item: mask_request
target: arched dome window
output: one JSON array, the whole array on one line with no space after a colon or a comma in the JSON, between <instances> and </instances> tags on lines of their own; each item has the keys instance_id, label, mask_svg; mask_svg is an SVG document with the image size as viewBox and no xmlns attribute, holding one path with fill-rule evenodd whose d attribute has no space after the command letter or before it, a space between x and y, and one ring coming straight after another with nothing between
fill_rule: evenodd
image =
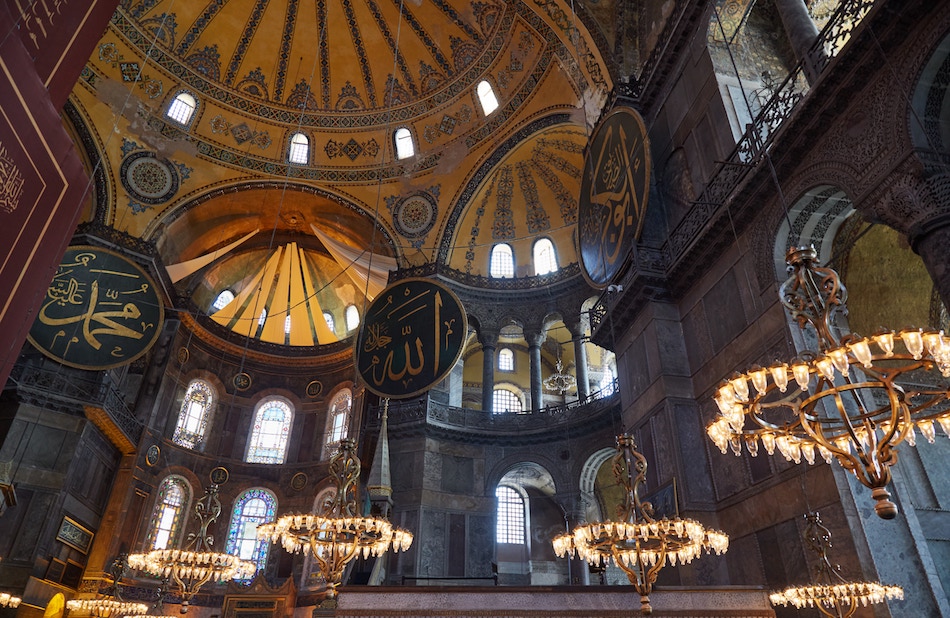
<instances>
[{"instance_id":1,"label":"arched dome window","mask_svg":"<svg viewBox=\"0 0 950 618\"><path fill-rule=\"evenodd\" d=\"M509 486L499 485L496 489L495 494L497 502L496 519L496 543L525 544L526 540L525 527L526 529L525 500L521 493Z\"/></svg>"},{"instance_id":2,"label":"arched dome window","mask_svg":"<svg viewBox=\"0 0 950 618\"><path fill-rule=\"evenodd\" d=\"M205 439L212 415L216 397L213 387L206 381L197 379L190 382L186 390L181 406L177 423L172 439L175 443L186 448L199 450L203 449Z\"/></svg>"},{"instance_id":3,"label":"arched dome window","mask_svg":"<svg viewBox=\"0 0 950 618\"><path fill-rule=\"evenodd\" d=\"M235 296L232 290L228 289L224 289L217 296L212 304L210 314L222 309L234 300Z\"/></svg>"},{"instance_id":4,"label":"arched dome window","mask_svg":"<svg viewBox=\"0 0 950 618\"><path fill-rule=\"evenodd\" d=\"M258 570L263 569L266 564L269 545L268 539L258 539L256 534L257 526L274 521L277 508L276 498L269 491L262 489L251 489L239 495L234 505L229 526L225 552L230 554L237 555L243 560L249 560L255 563Z\"/></svg>"},{"instance_id":5,"label":"arched dome window","mask_svg":"<svg viewBox=\"0 0 950 618\"><path fill-rule=\"evenodd\" d=\"M394 132L394 143L397 159L406 159L415 155L412 134L409 128L401 127Z\"/></svg>"},{"instance_id":6,"label":"arched dome window","mask_svg":"<svg viewBox=\"0 0 950 618\"><path fill-rule=\"evenodd\" d=\"M509 348L502 348L498 353L498 370L505 372L514 372L514 352Z\"/></svg>"},{"instance_id":7,"label":"arched dome window","mask_svg":"<svg viewBox=\"0 0 950 618\"><path fill-rule=\"evenodd\" d=\"M523 411L522 401L518 394L509 388L501 387L493 389L493 402L492 409L495 414L520 413Z\"/></svg>"},{"instance_id":8,"label":"arched dome window","mask_svg":"<svg viewBox=\"0 0 950 618\"><path fill-rule=\"evenodd\" d=\"M352 408L352 391L349 389L343 389L337 393L333 399L328 412L325 448L324 458L329 457L336 452L341 440L345 438L348 430L348 426L349 414Z\"/></svg>"},{"instance_id":9,"label":"arched dome window","mask_svg":"<svg viewBox=\"0 0 950 618\"><path fill-rule=\"evenodd\" d=\"M360 319L359 311L355 305L347 305L345 312L345 318L347 329L348 331L352 331L359 327Z\"/></svg>"},{"instance_id":10,"label":"arched dome window","mask_svg":"<svg viewBox=\"0 0 950 618\"><path fill-rule=\"evenodd\" d=\"M543 275L557 271L558 267L556 255L554 246L551 240L547 238L541 238L534 243L533 252L535 275Z\"/></svg>"},{"instance_id":11,"label":"arched dome window","mask_svg":"<svg viewBox=\"0 0 950 618\"><path fill-rule=\"evenodd\" d=\"M476 91L478 98L484 114L486 116L490 115L499 105L497 98L491 85L487 80L482 80L477 84Z\"/></svg>"},{"instance_id":12,"label":"arched dome window","mask_svg":"<svg viewBox=\"0 0 950 618\"><path fill-rule=\"evenodd\" d=\"M297 132L292 135L289 143L288 156L288 162L295 164L304 165L309 162L309 150L310 140L306 135L300 132Z\"/></svg>"},{"instance_id":13,"label":"arched dome window","mask_svg":"<svg viewBox=\"0 0 950 618\"><path fill-rule=\"evenodd\" d=\"M496 278L514 277L514 258L512 249L510 245L504 243L500 243L495 245L492 249L490 257L489 273L491 277Z\"/></svg>"},{"instance_id":14,"label":"arched dome window","mask_svg":"<svg viewBox=\"0 0 950 618\"><path fill-rule=\"evenodd\" d=\"M326 322L327 326L331 332L335 332L335 321L333 315L328 311L324 311L323 316Z\"/></svg>"},{"instance_id":15,"label":"arched dome window","mask_svg":"<svg viewBox=\"0 0 950 618\"><path fill-rule=\"evenodd\" d=\"M251 463L258 463L279 464L284 463L293 417L293 411L290 405L282 399L272 398L261 402L256 410L246 454L245 461Z\"/></svg>"},{"instance_id":16,"label":"arched dome window","mask_svg":"<svg viewBox=\"0 0 950 618\"><path fill-rule=\"evenodd\" d=\"M166 111L166 116L175 122L187 128L190 124L197 108L197 99L191 94L187 92L179 92L169 105Z\"/></svg>"},{"instance_id":17,"label":"arched dome window","mask_svg":"<svg viewBox=\"0 0 950 618\"><path fill-rule=\"evenodd\" d=\"M158 488L155 505L152 512L146 544L147 550L175 548L182 529L182 519L191 497L191 489L189 484L182 476L172 475L165 478Z\"/></svg>"}]
</instances>

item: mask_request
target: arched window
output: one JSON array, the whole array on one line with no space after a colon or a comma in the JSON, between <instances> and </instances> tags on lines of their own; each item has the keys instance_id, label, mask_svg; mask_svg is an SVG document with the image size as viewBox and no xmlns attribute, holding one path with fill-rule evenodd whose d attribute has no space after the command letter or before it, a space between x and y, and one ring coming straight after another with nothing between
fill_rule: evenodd
<instances>
[{"instance_id":1,"label":"arched window","mask_svg":"<svg viewBox=\"0 0 950 618\"><path fill-rule=\"evenodd\" d=\"M191 488L185 479L176 475L172 475L165 478L159 486L155 504L150 522L146 544L147 550L173 548L176 544L182 528L182 521L191 497Z\"/></svg>"},{"instance_id":2,"label":"arched window","mask_svg":"<svg viewBox=\"0 0 950 618\"><path fill-rule=\"evenodd\" d=\"M349 305L346 307L345 314L346 325L349 332L359 327L360 319L359 311L355 305Z\"/></svg>"},{"instance_id":3,"label":"arched window","mask_svg":"<svg viewBox=\"0 0 950 618\"><path fill-rule=\"evenodd\" d=\"M526 544L525 528L525 505L523 496L510 486L499 485L496 489L497 509L496 534L496 543Z\"/></svg>"},{"instance_id":4,"label":"arched window","mask_svg":"<svg viewBox=\"0 0 950 618\"><path fill-rule=\"evenodd\" d=\"M172 438L173 442L187 448L199 450L203 448L205 438L212 414L215 401L215 393L210 383L197 379L190 382L186 390L181 406L175 431Z\"/></svg>"},{"instance_id":5,"label":"arched window","mask_svg":"<svg viewBox=\"0 0 950 618\"><path fill-rule=\"evenodd\" d=\"M225 551L230 554L237 555L243 560L249 560L254 562L260 571L266 564L268 549L270 544L268 539L258 540L256 533L257 527L262 524L274 521L277 507L277 500L269 491L262 489L251 489L239 495L235 502L231 517Z\"/></svg>"},{"instance_id":6,"label":"arched window","mask_svg":"<svg viewBox=\"0 0 950 618\"><path fill-rule=\"evenodd\" d=\"M513 351L509 348L502 348L498 353L498 371L510 372L514 371L514 356Z\"/></svg>"},{"instance_id":7,"label":"arched window","mask_svg":"<svg viewBox=\"0 0 950 618\"><path fill-rule=\"evenodd\" d=\"M193 95L187 92L181 92L174 97L166 112L166 116L170 119L186 127L189 125L197 108L197 100Z\"/></svg>"},{"instance_id":8,"label":"arched window","mask_svg":"<svg viewBox=\"0 0 950 618\"><path fill-rule=\"evenodd\" d=\"M477 84L476 91L478 98L484 114L486 116L492 113L499 106L497 98L490 83L486 80L483 80Z\"/></svg>"},{"instance_id":9,"label":"arched window","mask_svg":"<svg viewBox=\"0 0 950 618\"><path fill-rule=\"evenodd\" d=\"M513 252L511 246L505 243L495 244L491 251L489 272L491 277L497 278L514 277L514 261Z\"/></svg>"},{"instance_id":10,"label":"arched window","mask_svg":"<svg viewBox=\"0 0 950 618\"><path fill-rule=\"evenodd\" d=\"M332 314L328 311L324 311L323 316L326 322L327 326L331 332L335 332L335 321Z\"/></svg>"},{"instance_id":11,"label":"arched window","mask_svg":"<svg viewBox=\"0 0 950 618\"><path fill-rule=\"evenodd\" d=\"M280 464L285 461L287 445L293 418L293 410L284 400L273 398L261 402L256 410L245 461L251 463L259 463Z\"/></svg>"},{"instance_id":12,"label":"arched window","mask_svg":"<svg viewBox=\"0 0 950 618\"><path fill-rule=\"evenodd\" d=\"M396 151L396 158L401 160L414 156L414 145L411 131L405 127L399 127L394 134L394 143Z\"/></svg>"},{"instance_id":13,"label":"arched window","mask_svg":"<svg viewBox=\"0 0 950 618\"><path fill-rule=\"evenodd\" d=\"M346 437L348 426L349 414L352 408L352 391L349 389L343 389L334 397L329 409L327 423L325 457L328 457L335 453L341 440Z\"/></svg>"},{"instance_id":14,"label":"arched window","mask_svg":"<svg viewBox=\"0 0 950 618\"><path fill-rule=\"evenodd\" d=\"M512 413L520 413L523 411L521 399L516 393L509 389L505 388L496 388L493 392L493 411L495 414Z\"/></svg>"},{"instance_id":15,"label":"arched window","mask_svg":"<svg viewBox=\"0 0 950 618\"><path fill-rule=\"evenodd\" d=\"M309 163L309 138L303 133L297 132L291 136L288 154L288 160L290 163L303 165Z\"/></svg>"},{"instance_id":16,"label":"arched window","mask_svg":"<svg viewBox=\"0 0 950 618\"><path fill-rule=\"evenodd\" d=\"M212 313L224 308L226 306L235 299L234 293L229 289L224 289L217 296L212 304Z\"/></svg>"},{"instance_id":17,"label":"arched window","mask_svg":"<svg viewBox=\"0 0 950 618\"><path fill-rule=\"evenodd\" d=\"M535 272L536 275L542 275L555 272L558 268L555 250L553 244L549 238L541 238L534 243L533 253Z\"/></svg>"}]
</instances>

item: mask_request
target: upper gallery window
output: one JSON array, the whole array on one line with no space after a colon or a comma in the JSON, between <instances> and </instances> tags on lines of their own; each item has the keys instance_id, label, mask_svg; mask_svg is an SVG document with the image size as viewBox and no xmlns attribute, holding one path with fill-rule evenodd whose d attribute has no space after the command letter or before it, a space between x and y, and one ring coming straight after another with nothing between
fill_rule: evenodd
<instances>
[{"instance_id":1,"label":"upper gallery window","mask_svg":"<svg viewBox=\"0 0 950 618\"><path fill-rule=\"evenodd\" d=\"M514 371L514 356L513 351L509 348L502 348L498 353L498 370L501 371L510 372Z\"/></svg>"},{"instance_id":2,"label":"upper gallery window","mask_svg":"<svg viewBox=\"0 0 950 618\"><path fill-rule=\"evenodd\" d=\"M229 289L224 289L217 296L212 304L212 313L225 307L235 298L234 293Z\"/></svg>"},{"instance_id":3,"label":"upper gallery window","mask_svg":"<svg viewBox=\"0 0 950 618\"><path fill-rule=\"evenodd\" d=\"M198 378L190 382L187 388L182 402L176 427L172 439L177 445L192 449L202 449L215 402L215 392L210 384Z\"/></svg>"},{"instance_id":4,"label":"upper gallery window","mask_svg":"<svg viewBox=\"0 0 950 618\"><path fill-rule=\"evenodd\" d=\"M333 315L328 311L323 311L323 315L326 322L327 326L331 332L335 332L335 321Z\"/></svg>"},{"instance_id":5,"label":"upper gallery window","mask_svg":"<svg viewBox=\"0 0 950 618\"><path fill-rule=\"evenodd\" d=\"M476 87L476 92L484 114L486 117L499 107L497 98L490 83L486 80L482 80Z\"/></svg>"},{"instance_id":6,"label":"upper gallery window","mask_svg":"<svg viewBox=\"0 0 950 618\"><path fill-rule=\"evenodd\" d=\"M187 508L191 492L190 487L185 479L176 475L172 475L165 478L158 487L157 496L150 523L146 546L150 550L171 548L175 545L182 527L182 516Z\"/></svg>"},{"instance_id":7,"label":"upper gallery window","mask_svg":"<svg viewBox=\"0 0 950 618\"><path fill-rule=\"evenodd\" d=\"M289 404L281 399L273 398L262 401L259 405L255 415L245 461L251 463L262 463L279 464L284 463L293 416L293 411Z\"/></svg>"},{"instance_id":8,"label":"upper gallery window","mask_svg":"<svg viewBox=\"0 0 950 618\"><path fill-rule=\"evenodd\" d=\"M523 411L521 398L512 390L505 388L496 388L493 392L493 401L492 408L494 414L513 413L520 413Z\"/></svg>"},{"instance_id":9,"label":"upper gallery window","mask_svg":"<svg viewBox=\"0 0 950 618\"><path fill-rule=\"evenodd\" d=\"M276 498L268 491L261 489L251 489L239 495L235 503L231 518L225 551L230 554L237 555L240 559L253 561L260 571L266 564L268 549L270 544L268 539L258 539L256 532L259 525L274 521L277 507Z\"/></svg>"},{"instance_id":10,"label":"upper gallery window","mask_svg":"<svg viewBox=\"0 0 950 618\"><path fill-rule=\"evenodd\" d=\"M348 420L352 405L352 393L350 389L342 389L334 398L330 406L328 414L326 438L326 457L335 452L339 444L346 436L348 425Z\"/></svg>"},{"instance_id":11,"label":"upper gallery window","mask_svg":"<svg viewBox=\"0 0 950 618\"><path fill-rule=\"evenodd\" d=\"M394 143L396 151L396 155L397 159L404 159L412 157L415 154L413 141L411 131L405 127L399 127L394 134Z\"/></svg>"},{"instance_id":12,"label":"upper gallery window","mask_svg":"<svg viewBox=\"0 0 950 618\"><path fill-rule=\"evenodd\" d=\"M360 319L359 311L355 305L348 305L345 310L345 318L347 330L350 331L354 330L359 327Z\"/></svg>"},{"instance_id":13,"label":"upper gallery window","mask_svg":"<svg viewBox=\"0 0 950 618\"><path fill-rule=\"evenodd\" d=\"M513 252L511 246L505 243L495 244L491 251L489 272L490 276L495 278L514 277L514 261Z\"/></svg>"},{"instance_id":14,"label":"upper gallery window","mask_svg":"<svg viewBox=\"0 0 950 618\"><path fill-rule=\"evenodd\" d=\"M189 125L197 108L197 99L191 94L187 92L179 92L169 105L166 114L168 118L186 127Z\"/></svg>"},{"instance_id":15,"label":"upper gallery window","mask_svg":"<svg viewBox=\"0 0 950 618\"><path fill-rule=\"evenodd\" d=\"M547 238L541 238L534 243L533 253L535 270L535 275L541 275L555 272L558 268L555 250L552 241Z\"/></svg>"},{"instance_id":16,"label":"upper gallery window","mask_svg":"<svg viewBox=\"0 0 950 618\"><path fill-rule=\"evenodd\" d=\"M496 532L496 542L501 543L525 544L525 506L523 497L519 492L508 486L501 485L496 488L497 509Z\"/></svg>"},{"instance_id":17,"label":"upper gallery window","mask_svg":"<svg viewBox=\"0 0 950 618\"><path fill-rule=\"evenodd\" d=\"M303 133L297 132L292 135L290 142L288 153L288 160L290 163L303 165L309 163L309 138Z\"/></svg>"}]
</instances>

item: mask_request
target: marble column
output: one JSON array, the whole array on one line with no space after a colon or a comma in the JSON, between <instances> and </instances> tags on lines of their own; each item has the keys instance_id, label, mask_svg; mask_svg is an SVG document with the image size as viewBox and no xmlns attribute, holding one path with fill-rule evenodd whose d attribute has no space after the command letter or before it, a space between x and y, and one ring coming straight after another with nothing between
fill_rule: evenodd
<instances>
[{"instance_id":1,"label":"marble column","mask_svg":"<svg viewBox=\"0 0 950 618\"><path fill-rule=\"evenodd\" d=\"M486 332L479 332L479 340L482 346L483 356L482 399L482 411L489 415L493 413L494 372L495 368L495 354L497 343L497 333L484 331Z\"/></svg>"},{"instance_id":2,"label":"marble column","mask_svg":"<svg viewBox=\"0 0 950 618\"><path fill-rule=\"evenodd\" d=\"M947 249L950 245L950 213L944 213L931 219L911 232L911 245L914 251L920 256L932 279L944 306L950 308L950 257Z\"/></svg>"},{"instance_id":3,"label":"marble column","mask_svg":"<svg viewBox=\"0 0 950 618\"><path fill-rule=\"evenodd\" d=\"M588 361L582 325L580 324L571 329L574 349L575 365L575 375L577 382L577 394L578 400L582 401L588 398L590 394L590 388L588 372Z\"/></svg>"},{"instance_id":4,"label":"marble column","mask_svg":"<svg viewBox=\"0 0 950 618\"><path fill-rule=\"evenodd\" d=\"M542 407L542 388L541 365L541 345L544 339L544 334L540 333L526 334L526 339L529 347L530 391L530 407L532 411L539 411Z\"/></svg>"},{"instance_id":5,"label":"marble column","mask_svg":"<svg viewBox=\"0 0 950 618\"><path fill-rule=\"evenodd\" d=\"M804 0L775 0L776 7L796 58L804 63L805 73L806 78L810 85L816 81L817 77L812 58L808 55L819 34L818 30L806 7ZM823 49L819 53L824 54Z\"/></svg>"}]
</instances>

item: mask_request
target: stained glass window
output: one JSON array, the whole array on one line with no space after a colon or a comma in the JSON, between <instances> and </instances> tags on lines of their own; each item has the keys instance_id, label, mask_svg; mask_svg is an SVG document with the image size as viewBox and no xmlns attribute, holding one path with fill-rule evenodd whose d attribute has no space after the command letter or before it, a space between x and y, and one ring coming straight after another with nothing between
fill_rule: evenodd
<instances>
[{"instance_id":1,"label":"stained glass window","mask_svg":"<svg viewBox=\"0 0 950 618\"><path fill-rule=\"evenodd\" d=\"M342 389L333 399L329 409L328 415L326 445L327 446L325 456L328 457L335 453L340 441L346 436L348 425L348 419L352 406L352 392L348 389Z\"/></svg>"},{"instance_id":2,"label":"stained glass window","mask_svg":"<svg viewBox=\"0 0 950 618\"><path fill-rule=\"evenodd\" d=\"M497 510L496 533L496 542L502 543L525 544L525 509L524 500L519 492L510 487L501 485L496 488Z\"/></svg>"},{"instance_id":3,"label":"stained glass window","mask_svg":"<svg viewBox=\"0 0 950 618\"><path fill-rule=\"evenodd\" d=\"M293 411L288 403L280 399L267 399L260 404L255 415L245 461L252 463L262 463L279 464L285 462L286 450L293 418Z\"/></svg>"},{"instance_id":4,"label":"stained glass window","mask_svg":"<svg viewBox=\"0 0 950 618\"><path fill-rule=\"evenodd\" d=\"M173 548L177 543L177 538L181 529L182 517L190 500L191 492L190 487L185 479L177 475L173 475L165 478L159 486L155 505L150 522L146 546L149 550Z\"/></svg>"},{"instance_id":5,"label":"stained glass window","mask_svg":"<svg viewBox=\"0 0 950 618\"><path fill-rule=\"evenodd\" d=\"M182 402L176 427L172 440L177 444L186 448L199 450L203 449L206 434L212 415L215 398L215 393L210 384L197 378L189 384Z\"/></svg>"},{"instance_id":6,"label":"stained glass window","mask_svg":"<svg viewBox=\"0 0 950 618\"><path fill-rule=\"evenodd\" d=\"M259 570L265 567L270 544L267 539L258 540L256 533L258 525L274 521L277 507L276 497L268 491L263 489L251 489L239 495L234 505L229 527L225 552L236 555L243 560L249 560L254 562Z\"/></svg>"}]
</instances>

